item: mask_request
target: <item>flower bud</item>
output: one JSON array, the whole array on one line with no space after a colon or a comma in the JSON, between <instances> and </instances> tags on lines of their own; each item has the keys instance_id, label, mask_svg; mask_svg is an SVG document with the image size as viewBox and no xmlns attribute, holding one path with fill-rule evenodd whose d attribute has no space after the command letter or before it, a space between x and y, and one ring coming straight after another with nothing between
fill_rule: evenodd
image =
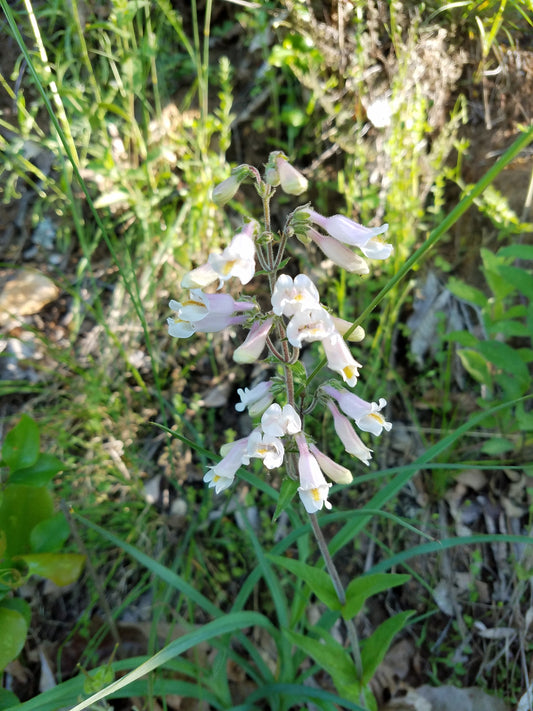
<instances>
[{"instance_id":1,"label":"flower bud","mask_svg":"<svg viewBox=\"0 0 533 711\"><path fill-rule=\"evenodd\" d=\"M273 324L273 319L270 318L262 322L256 321L252 326L244 342L234 351L233 356L234 361L240 363L252 363L258 360L266 344L266 340Z\"/></svg>"},{"instance_id":2,"label":"flower bud","mask_svg":"<svg viewBox=\"0 0 533 711\"><path fill-rule=\"evenodd\" d=\"M299 195L306 191L308 186L308 182L306 178L288 162L287 156L280 151L271 152L265 171L265 181L274 187L280 184L282 189L286 194Z\"/></svg>"},{"instance_id":3,"label":"flower bud","mask_svg":"<svg viewBox=\"0 0 533 711\"><path fill-rule=\"evenodd\" d=\"M212 199L217 205L222 206L224 205L232 199L238 190L241 184L248 176L250 172L250 167L244 164L237 167L232 170L230 176L217 185L213 190L212 195Z\"/></svg>"}]
</instances>

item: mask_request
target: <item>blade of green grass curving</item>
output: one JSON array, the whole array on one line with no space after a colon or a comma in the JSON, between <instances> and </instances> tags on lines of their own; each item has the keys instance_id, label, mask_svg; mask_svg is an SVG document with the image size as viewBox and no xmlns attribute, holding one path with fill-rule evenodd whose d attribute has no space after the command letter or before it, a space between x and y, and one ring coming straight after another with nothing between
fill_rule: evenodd
<instances>
[{"instance_id":1,"label":"blade of green grass curving","mask_svg":"<svg viewBox=\"0 0 533 711\"><path fill-rule=\"evenodd\" d=\"M530 536L513 534L473 534L475 535L449 538L418 545L394 555L387 559L376 564L368 571L369 573L384 572L395 566L402 564L416 556L438 553L444 550L459 546L479 544L498 543L504 542L529 545L533 545L533 540Z\"/></svg>"},{"instance_id":2,"label":"blade of green grass curving","mask_svg":"<svg viewBox=\"0 0 533 711\"><path fill-rule=\"evenodd\" d=\"M69 711L83 711L96 702L123 688L164 664L168 661L203 642L208 641L215 637L230 633L235 633L249 627L257 626L271 628L271 623L261 614L254 612L229 613L221 618L205 624L201 629L192 632L172 642L128 674L75 706Z\"/></svg>"}]
</instances>

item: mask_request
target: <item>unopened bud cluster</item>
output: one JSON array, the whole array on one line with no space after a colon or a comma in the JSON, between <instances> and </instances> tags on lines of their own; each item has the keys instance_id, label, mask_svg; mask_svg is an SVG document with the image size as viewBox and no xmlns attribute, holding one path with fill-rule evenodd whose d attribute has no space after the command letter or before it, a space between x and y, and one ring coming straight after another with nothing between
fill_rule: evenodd
<instances>
[{"instance_id":1,"label":"unopened bud cluster","mask_svg":"<svg viewBox=\"0 0 533 711\"><path fill-rule=\"evenodd\" d=\"M294 237L303 242L314 242L331 261L351 272L365 275L369 270L366 262L354 248L370 259L386 259L393 248L381 238L389 227L367 228L342 215L322 216L306 204L289 214L281 234L272 233L270 223L270 202L277 186L290 195L299 195L307 190L307 179L289 163L284 153L277 151L270 154L263 178L255 167L240 165L213 192L213 200L221 206L231 200L244 182L252 182L263 203L263 221L250 220L243 225L223 251L210 253L206 263L187 273L181 282L185 291L180 302L173 300L169 304L174 315L167 320L170 336L185 338L196 332L218 332L230 326L241 325L249 330L247 336L234 352L233 359L239 363L256 363L266 353L283 366L283 402L278 404L281 389L275 387L275 379L264 381L252 388L239 389L240 402L235 406L238 412L247 411L256 424L248 436L221 447L221 460L207 471L203 480L218 493L231 485L239 468L258 457L269 471L286 464L287 474L299 480L298 494L308 513L331 507L328 497L331 481L345 485L352 481L352 472L319 450L305 430L303 418L311 413L303 409L303 398L297 398L298 385L294 379L294 367L305 344L314 341L320 342L330 370L343 380L321 385L313 400L313 406L323 403L331 413L335 431L347 452L368 466L373 453L362 441L354 427L377 436L392 427L380 413L387 402L381 397L378 403L364 401L348 389L356 385L361 365L353 356L344 337L352 324L335 316L321 302L317 287L305 273L293 277L281 272L288 240ZM238 301L222 290L228 280L236 279L244 286L253 280L258 266L268 278L271 310L262 311L254 299L243 297ZM359 326L348 335L348 341L360 341L365 334ZM292 471L287 452L297 455L297 471Z\"/></svg>"}]
</instances>

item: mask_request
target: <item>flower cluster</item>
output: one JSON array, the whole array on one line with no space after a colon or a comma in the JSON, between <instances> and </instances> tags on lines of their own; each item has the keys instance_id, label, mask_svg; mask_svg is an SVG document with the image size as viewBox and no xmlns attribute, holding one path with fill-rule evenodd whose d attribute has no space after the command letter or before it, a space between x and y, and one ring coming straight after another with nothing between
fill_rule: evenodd
<instances>
[{"instance_id":1,"label":"flower cluster","mask_svg":"<svg viewBox=\"0 0 533 711\"><path fill-rule=\"evenodd\" d=\"M365 274L369 271L366 261L352 249L356 247L368 259L386 259L393 247L382 239L388 227L367 228L342 215L322 216L309 206L298 207L288 218L283 232L277 235L270 228L270 201L278 185L288 194L299 195L307 189L307 180L292 166L280 151L269 156L263 179L255 168L245 165L235 167L230 177L214 189L213 200L221 206L232 199L243 182L251 180L263 202L264 221L261 227L256 220L248 221L222 252L210 254L207 262L184 275L181 286L189 292L179 302L172 300L169 305L175 315L167 319L170 336L185 338L196 332L218 332L230 326L242 325L249 329L246 339L234 350L233 359L239 363L254 363L260 359L265 349L282 365L284 376L285 404L274 402L277 393L272 380L262 382L252 388L239 389L240 402L235 406L238 412L246 411L257 423L248 436L221 447L221 460L207 471L203 480L218 493L232 485L239 467L248 465L252 458L260 458L268 471L286 464L287 474L299 482L298 493L305 508L310 514L332 506L327 497L332 483L347 484L352 481L352 472L319 450L303 427L303 420L317 404L324 403L331 413L335 431L347 452L368 465L373 453L360 438L354 427L377 436L391 428L381 413L387 402L381 397L378 403L365 401L345 388L356 385L362 365L354 359L344 337L350 329L349 341L361 341L365 331L335 316L322 304L316 286L306 274L291 275L279 273L288 239L294 235L303 242L314 242L333 262L354 273ZM296 408L296 388L292 367L305 343L320 341L329 369L341 376L344 384L323 384L313 396L309 407ZM267 277L270 290L271 310L261 311L253 300L233 297L220 291L230 278L235 278L244 286L252 280L256 272L256 261ZM286 457L287 450L298 456L297 471L291 468L292 457Z\"/></svg>"}]
</instances>

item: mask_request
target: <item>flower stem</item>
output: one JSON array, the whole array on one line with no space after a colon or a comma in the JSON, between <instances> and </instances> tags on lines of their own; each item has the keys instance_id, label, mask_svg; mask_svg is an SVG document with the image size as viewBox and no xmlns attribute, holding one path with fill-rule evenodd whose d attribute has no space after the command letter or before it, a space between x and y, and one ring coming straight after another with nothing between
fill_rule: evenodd
<instances>
[{"instance_id":1,"label":"flower stem","mask_svg":"<svg viewBox=\"0 0 533 711\"><path fill-rule=\"evenodd\" d=\"M321 553L324 559L329 574L341 605L346 604L346 596L339 574L331 556L324 537L319 525L316 514L308 514L310 519L313 532ZM353 619L346 619L345 621L358 680L361 680L363 672L360 646L357 631Z\"/></svg>"}]
</instances>

